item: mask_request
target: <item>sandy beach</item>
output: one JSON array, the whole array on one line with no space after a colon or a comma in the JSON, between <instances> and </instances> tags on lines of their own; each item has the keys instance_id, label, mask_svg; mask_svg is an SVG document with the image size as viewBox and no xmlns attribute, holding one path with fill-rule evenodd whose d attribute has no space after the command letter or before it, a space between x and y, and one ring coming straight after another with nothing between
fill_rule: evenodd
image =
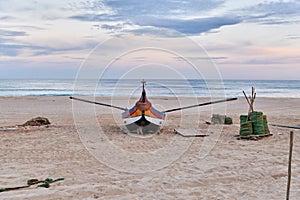
<instances>
[{"instance_id":1,"label":"sandy beach","mask_svg":"<svg viewBox=\"0 0 300 200\"><path fill-rule=\"evenodd\" d=\"M209 125L204 123L211 119L211 114L223 109L223 104L215 105L213 112L211 106L202 107L198 110L191 111L188 115L177 113L170 113L167 118L166 123L160 134L156 134L149 137L141 137L123 133L115 116L121 112L101 107L96 107L82 103L74 103L67 97L0 97L0 104L0 188L20 186L24 185L28 179L65 178L64 181L52 183L50 188L39 188L33 187L0 193L0 199L132 199L279 199L285 199L286 191L289 144L289 129L269 126L270 130L273 135L257 141L247 140L237 140L236 136L239 132L239 115L247 113L248 106L244 98L235 101L226 103L226 114L233 118L233 125ZM255 102L255 110L264 112L267 116L269 123L292 125L300 125L300 99L257 98ZM300 135L298 130L294 130L295 134L292 167L292 178L290 199L297 199L300 195ZM175 134L173 130L182 126L193 128L193 121L198 121L197 128L199 132L207 134L207 137L185 138ZM52 124L48 127L15 127L36 116L47 117ZM161 98L152 98L151 103L158 108L178 107L175 99ZM99 144L115 146L114 151L101 148ZM105 138L97 135L100 126ZM110 103L107 98L97 98L97 100ZM96 139L92 141L85 135L91 135ZM200 99L200 103L208 100ZM190 118L194 120L183 121Z\"/></svg>"}]
</instances>

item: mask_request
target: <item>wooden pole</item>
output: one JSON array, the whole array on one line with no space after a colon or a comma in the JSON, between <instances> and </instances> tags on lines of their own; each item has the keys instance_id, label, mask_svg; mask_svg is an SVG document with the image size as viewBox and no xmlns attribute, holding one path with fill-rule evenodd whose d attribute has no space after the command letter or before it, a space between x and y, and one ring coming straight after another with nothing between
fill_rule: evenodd
<instances>
[{"instance_id":1,"label":"wooden pole","mask_svg":"<svg viewBox=\"0 0 300 200\"><path fill-rule=\"evenodd\" d=\"M69 97L70 99L84 102L98 105L109 107L115 108L121 110L125 111L129 110L127 108L123 108L121 107L108 104L98 102L86 100L87 99L82 99L74 97L70 96L72 97Z\"/></svg>"},{"instance_id":2,"label":"wooden pole","mask_svg":"<svg viewBox=\"0 0 300 200\"><path fill-rule=\"evenodd\" d=\"M288 125L274 124L269 124L269 125L278 127L289 128L296 129L300 129L300 126L292 126Z\"/></svg>"},{"instance_id":3,"label":"wooden pole","mask_svg":"<svg viewBox=\"0 0 300 200\"><path fill-rule=\"evenodd\" d=\"M256 93L254 93L254 95L251 107L252 111L253 113L254 111L254 101L256 97Z\"/></svg>"},{"instance_id":4,"label":"wooden pole","mask_svg":"<svg viewBox=\"0 0 300 200\"><path fill-rule=\"evenodd\" d=\"M254 111L254 107L253 104L254 106L254 101L256 97L255 89L253 86L252 89L251 97L249 96L248 98L245 92L243 90L243 93L247 101L247 102L249 105L247 120L248 122L249 120L250 115L249 117L249 115L252 110L252 112Z\"/></svg>"},{"instance_id":5,"label":"wooden pole","mask_svg":"<svg viewBox=\"0 0 300 200\"><path fill-rule=\"evenodd\" d=\"M251 107L250 101L249 100L245 92L243 90L243 93L248 103L249 107Z\"/></svg>"},{"instance_id":6,"label":"wooden pole","mask_svg":"<svg viewBox=\"0 0 300 200\"><path fill-rule=\"evenodd\" d=\"M293 141L293 131L291 131L290 134L290 141L289 156L288 171L288 178L287 189L286 200L289 200L290 189L291 177L291 171L292 157Z\"/></svg>"},{"instance_id":7,"label":"wooden pole","mask_svg":"<svg viewBox=\"0 0 300 200\"><path fill-rule=\"evenodd\" d=\"M164 113L176 111L186 109L200 106L204 106L212 104L224 102L229 101L237 100L239 98L229 98L221 100L213 101L208 102L195 105L188 106L184 107L176 108L164 111L162 112Z\"/></svg>"}]
</instances>

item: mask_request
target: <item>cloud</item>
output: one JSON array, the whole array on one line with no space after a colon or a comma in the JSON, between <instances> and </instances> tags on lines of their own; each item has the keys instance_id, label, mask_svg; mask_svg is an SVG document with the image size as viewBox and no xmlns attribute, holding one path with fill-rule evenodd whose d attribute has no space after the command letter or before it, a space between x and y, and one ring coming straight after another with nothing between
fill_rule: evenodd
<instances>
[{"instance_id":1,"label":"cloud","mask_svg":"<svg viewBox=\"0 0 300 200\"><path fill-rule=\"evenodd\" d=\"M121 20L121 18L120 17L116 15L100 14L82 14L80 15L75 15L70 17L70 19L74 19L82 21L89 21L100 22L104 21L105 22L110 21L114 21Z\"/></svg>"},{"instance_id":2,"label":"cloud","mask_svg":"<svg viewBox=\"0 0 300 200\"><path fill-rule=\"evenodd\" d=\"M79 47L77 46L73 47L55 48L44 46L35 45L29 44L23 44L17 43L19 44L13 44L17 42L16 41L9 39L5 40L7 39L0 38L0 56L3 56L16 57L24 53L24 51L28 50L28 53L32 56L36 56L49 55L70 51L79 51L81 50L90 49L96 45L93 43L88 43Z\"/></svg>"},{"instance_id":3,"label":"cloud","mask_svg":"<svg viewBox=\"0 0 300 200\"><path fill-rule=\"evenodd\" d=\"M151 26L159 28L163 28L175 30L181 33L189 35L196 34L198 34L222 27L222 26L231 25L237 24L241 22L241 20L237 18L227 17L211 17L207 18L199 18L187 20L177 19L168 19L150 18L136 21L135 23L138 25L143 26Z\"/></svg>"},{"instance_id":4,"label":"cloud","mask_svg":"<svg viewBox=\"0 0 300 200\"><path fill-rule=\"evenodd\" d=\"M10 20L15 18L11 16L10 16L2 16L1 15L0 20Z\"/></svg>"},{"instance_id":5,"label":"cloud","mask_svg":"<svg viewBox=\"0 0 300 200\"><path fill-rule=\"evenodd\" d=\"M138 26L135 28L127 30L123 29L123 31L126 31L128 33L133 33L133 34L138 36L147 35L155 36L166 37L170 37L174 38L177 37L181 37L184 35L179 33L173 30L161 28L159 28L148 26Z\"/></svg>"},{"instance_id":6,"label":"cloud","mask_svg":"<svg viewBox=\"0 0 300 200\"><path fill-rule=\"evenodd\" d=\"M76 15L69 17L71 18L80 20L85 21L100 21L131 20L136 19L142 17L192 17L196 14L197 15L205 15L206 12L217 8L224 4L224 0L163 0L165 1L157 0L150 0L146 1L134 0L87 0L85 1L80 1L80 3L70 3L68 9L81 14Z\"/></svg>"},{"instance_id":7,"label":"cloud","mask_svg":"<svg viewBox=\"0 0 300 200\"><path fill-rule=\"evenodd\" d=\"M44 50L47 48L43 47L29 45L15 44L5 44L5 42L2 38L2 41L0 41L0 46L1 52L0 50L0 55L5 56L15 57L19 55L20 55L21 51L25 49L36 50ZM50 49L46 50L49 51L49 50Z\"/></svg>"},{"instance_id":8,"label":"cloud","mask_svg":"<svg viewBox=\"0 0 300 200\"><path fill-rule=\"evenodd\" d=\"M128 19L138 18L141 16L159 16L164 17L170 15L190 15L195 13L199 13L211 10L222 5L225 2L221 0L166 0L162 1L158 0L145 1L137 0L126 0L128 1L120 0L107 0L102 2L107 6L111 8L120 16L130 18Z\"/></svg>"},{"instance_id":9,"label":"cloud","mask_svg":"<svg viewBox=\"0 0 300 200\"><path fill-rule=\"evenodd\" d=\"M220 0L192 0L188 1L182 0L166 0L162 2L157 0L149 1L132 0L128 1L118 0L106 0L102 1L95 1L92 4L90 1L86 1L80 8L81 9L85 8L90 13L85 13L71 16L70 18L82 21L102 22L105 24L100 25L102 29L110 30L115 29L120 30L120 24L133 25L127 29L122 28L122 31L135 33L136 34L153 34L157 35L161 32L157 29L167 29L174 30L181 33L189 35L198 34L209 31L213 29L217 29L223 26L236 24L242 22L238 18L222 16L218 17L205 17L209 11L213 10L223 5L224 1ZM109 9L109 12L104 12L104 8ZM116 25L111 23L119 23ZM93 5L99 5L94 7Z\"/></svg>"},{"instance_id":10,"label":"cloud","mask_svg":"<svg viewBox=\"0 0 300 200\"><path fill-rule=\"evenodd\" d=\"M287 39L294 40L299 40L300 39L300 35L292 34L293 35L289 35L285 38Z\"/></svg>"},{"instance_id":11,"label":"cloud","mask_svg":"<svg viewBox=\"0 0 300 200\"><path fill-rule=\"evenodd\" d=\"M111 31L119 30L123 30L126 25L128 25L128 23L118 23L116 24L111 25L107 24L104 24L100 26L100 28L105 29Z\"/></svg>"},{"instance_id":12,"label":"cloud","mask_svg":"<svg viewBox=\"0 0 300 200\"><path fill-rule=\"evenodd\" d=\"M17 49L16 45L6 45L0 44L0 50L1 48L0 55L5 56L10 56L14 57L18 55L18 47Z\"/></svg>"},{"instance_id":13,"label":"cloud","mask_svg":"<svg viewBox=\"0 0 300 200\"><path fill-rule=\"evenodd\" d=\"M0 55L5 56L12 56L14 57L18 55L19 49L24 48L24 45L18 45L14 44L16 40L12 39L13 37L24 36L28 36L28 34L26 32L22 31L13 31L4 29L0 29Z\"/></svg>"},{"instance_id":14,"label":"cloud","mask_svg":"<svg viewBox=\"0 0 300 200\"><path fill-rule=\"evenodd\" d=\"M256 12L263 13L265 13L269 15L277 16L281 16L292 15L296 14L297 15L299 14L300 6L300 2L298 1L291 1L287 2L281 1L279 1L277 2L261 3L256 6L252 7L254 8Z\"/></svg>"},{"instance_id":15,"label":"cloud","mask_svg":"<svg viewBox=\"0 0 300 200\"><path fill-rule=\"evenodd\" d=\"M14 31L2 29L0 29L0 37L3 36L27 36L28 34L26 32L22 31Z\"/></svg>"},{"instance_id":16,"label":"cloud","mask_svg":"<svg viewBox=\"0 0 300 200\"><path fill-rule=\"evenodd\" d=\"M270 25L277 24L298 23L300 22L299 14L300 6L300 2L298 1L279 1L275 2L267 2L258 4L254 6L249 7L242 10L243 13L240 13L246 21L254 22L258 22L262 24Z\"/></svg>"},{"instance_id":17,"label":"cloud","mask_svg":"<svg viewBox=\"0 0 300 200\"><path fill-rule=\"evenodd\" d=\"M211 56L213 57L209 56L205 57L193 56L195 57L175 57L173 58L177 61L181 61L186 62L186 60L224 60L228 59L228 57L222 56Z\"/></svg>"}]
</instances>

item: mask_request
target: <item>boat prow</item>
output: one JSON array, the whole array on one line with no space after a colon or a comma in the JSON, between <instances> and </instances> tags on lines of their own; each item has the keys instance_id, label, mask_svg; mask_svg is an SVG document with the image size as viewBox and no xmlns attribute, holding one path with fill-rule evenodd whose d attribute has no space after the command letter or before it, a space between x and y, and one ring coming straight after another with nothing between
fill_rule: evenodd
<instances>
[{"instance_id":1,"label":"boat prow","mask_svg":"<svg viewBox=\"0 0 300 200\"><path fill-rule=\"evenodd\" d=\"M152 134L157 132L160 130L164 123L165 117L165 113L163 113L155 109L147 98L146 96L146 92L144 86L145 82L143 80L143 87L142 94L140 98L132 108L122 113L123 122L130 133L147 134Z\"/></svg>"}]
</instances>

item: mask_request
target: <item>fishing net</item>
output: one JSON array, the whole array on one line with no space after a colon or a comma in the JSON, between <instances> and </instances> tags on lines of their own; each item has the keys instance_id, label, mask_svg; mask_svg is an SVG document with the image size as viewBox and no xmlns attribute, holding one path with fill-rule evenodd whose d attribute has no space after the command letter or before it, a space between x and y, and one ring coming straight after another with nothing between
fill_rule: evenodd
<instances>
[{"instance_id":1,"label":"fishing net","mask_svg":"<svg viewBox=\"0 0 300 200\"><path fill-rule=\"evenodd\" d=\"M270 134L270 131L268 127L267 116L265 115L263 115L263 121L265 132L266 135Z\"/></svg>"},{"instance_id":2,"label":"fishing net","mask_svg":"<svg viewBox=\"0 0 300 200\"><path fill-rule=\"evenodd\" d=\"M241 122L240 125L240 135L244 136L248 135L252 135L253 133L252 122L250 121L246 122Z\"/></svg>"},{"instance_id":3,"label":"fishing net","mask_svg":"<svg viewBox=\"0 0 300 200\"><path fill-rule=\"evenodd\" d=\"M225 124L229 125L234 123L233 122L233 121L231 117L226 116L225 119Z\"/></svg>"},{"instance_id":4,"label":"fishing net","mask_svg":"<svg viewBox=\"0 0 300 200\"><path fill-rule=\"evenodd\" d=\"M247 121L248 115L240 115L240 123L248 122Z\"/></svg>"},{"instance_id":5,"label":"fishing net","mask_svg":"<svg viewBox=\"0 0 300 200\"><path fill-rule=\"evenodd\" d=\"M232 118L229 117L225 115L215 114L213 114L212 117L211 121L213 125L214 124L226 124L228 125L233 123Z\"/></svg>"},{"instance_id":6,"label":"fishing net","mask_svg":"<svg viewBox=\"0 0 300 200\"><path fill-rule=\"evenodd\" d=\"M264 135L265 133L265 127L263 117L263 113L261 112L254 111L249 113L249 118L252 123L253 129L253 134L258 135Z\"/></svg>"},{"instance_id":7,"label":"fishing net","mask_svg":"<svg viewBox=\"0 0 300 200\"><path fill-rule=\"evenodd\" d=\"M269 135L270 133L268 126L267 118L262 112L258 112L254 111L255 112L250 112L248 118L248 115L240 115L240 135L245 135L249 134L258 135ZM247 123L250 122L252 123Z\"/></svg>"},{"instance_id":8,"label":"fishing net","mask_svg":"<svg viewBox=\"0 0 300 200\"><path fill-rule=\"evenodd\" d=\"M27 185L15 187L7 188L0 188L0 192L4 192L13 190L17 190L27 188L31 187L29 186L37 185L37 187L41 187L48 188L50 187L50 184L55 182L64 180L64 178L61 178L55 179L48 178L44 180L32 179L27 180Z\"/></svg>"},{"instance_id":9,"label":"fishing net","mask_svg":"<svg viewBox=\"0 0 300 200\"><path fill-rule=\"evenodd\" d=\"M212 119L211 120L212 124L224 124L225 122L225 115L213 114Z\"/></svg>"}]
</instances>

